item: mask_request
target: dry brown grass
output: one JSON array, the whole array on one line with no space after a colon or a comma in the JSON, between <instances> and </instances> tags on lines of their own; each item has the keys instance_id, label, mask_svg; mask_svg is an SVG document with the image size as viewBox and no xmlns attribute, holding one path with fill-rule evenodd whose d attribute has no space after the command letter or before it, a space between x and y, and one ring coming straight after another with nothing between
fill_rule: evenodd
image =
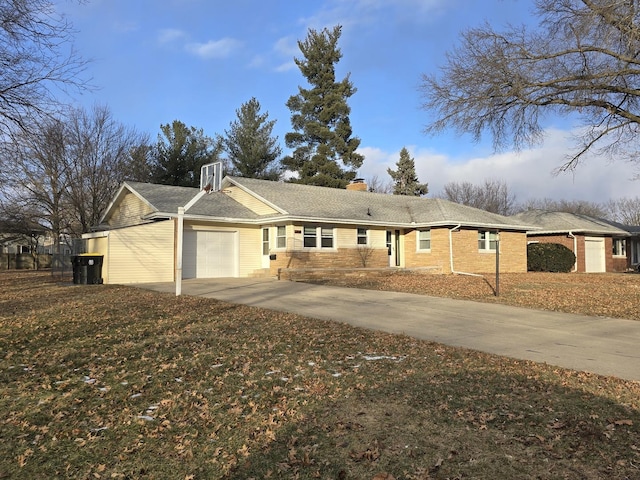
<instances>
[{"instance_id":1,"label":"dry brown grass","mask_svg":"<svg viewBox=\"0 0 640 480\"><path fill-rule=\"evenodd\" d=\"M528 272L520 274L501 274L499 281L499 296L495 295L496 280L495 275L476 276L460 275L432 275L413 273L400 273L386 277L370 279L364 278L346 278L329 282L322 282L342 286L412 293L485 302L492 302L537 309L541 309L597 316L602 316L640 320L640 274L573 274Z\"/></svg>"},{"instance_id":2,"label":"dry brown grass","mask_svg":"<svg viewBox=\"0 0 640 480\"><path fill-rule=\"evenodd\" d=\"M346 480L505 479L640 479L640 384L495 356L340 324L202 298L182 297L119 286L75 286L53 282L46 274L0 272L0 478L163 479L342 479Z\"/></svg>"}]
</instances>

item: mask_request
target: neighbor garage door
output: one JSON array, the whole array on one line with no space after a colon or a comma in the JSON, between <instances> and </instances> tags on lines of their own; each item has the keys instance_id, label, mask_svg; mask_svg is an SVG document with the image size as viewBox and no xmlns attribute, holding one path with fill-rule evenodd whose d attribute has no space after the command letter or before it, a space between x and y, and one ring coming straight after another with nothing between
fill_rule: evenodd
<instances>
[{"instance_id":1,"label":"neighbor garage door","mask_svg":"<svg viewBox=\"0 0 640 480\"><path fill-rule=\"evenodd\" d=\"M605 242L603 237L585 237L585 272L606 272L605 255Z\"/></svg>"},{"instance_id":2,"label":"neighbor garage door","mask_svg":"<svg viewBox=\"0 0 640 480\"><path fill-rule=\"evenodd\" d=\"M183 247L183 278L203 278L236 277L238 269L237 232L221 231L185 231Z\"/></svg>"}]
</instances>

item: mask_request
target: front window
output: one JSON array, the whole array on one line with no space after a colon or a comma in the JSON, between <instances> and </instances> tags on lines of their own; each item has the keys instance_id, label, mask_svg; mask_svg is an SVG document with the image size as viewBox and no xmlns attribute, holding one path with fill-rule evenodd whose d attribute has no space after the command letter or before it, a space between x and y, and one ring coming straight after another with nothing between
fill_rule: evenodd
<instances>
[{"instance_id":1,"label":"front window","mask_svg":"<svg viewBox=\"0 0 640 480\"><path fill-rule=\"evenodd\" d=\"M479 250L490 251L496 251L496 244L497 236L496 232L484 231L478 231L478 246Z\"/></svg>"},{"instance_id":2,"label":"front window","mask_svg":"<svg viewBox=\"0 0 640 480\"><path fill-rule=\"evenodd\" d=\"M368 243L368 230L365 228L358 228L357 231L357 245L367 245Z\"/></svg>"},{"instance_id":3,"label":"front window","mask_svg":"<svg viewBox=\"0 0 640 480\"><path fill-rule=\"evenodd\" d=\"M321 247L324 248L333 248L333 228L322 227L321 230Z\"/></svg>"},{"instance_id":4,"label":"front window","mask_svg":"<svg viewBox=\"0 0 640 480\"><path fill-rule=\"evenodd\" d=\"M277 228L276 241L276 247L279 248L286 248L286 227L284 226L278 226Z\"/></svg>"},{"instance_id":5,"label":"front window","mask_svg":"<svg viewBox=\"0 0 640 480\"><path fill-rule=\"evenodd\" d=\"M305 226L303 230L303 244L305 248L315 248L317 245L317 228L315 227Z\"/></svg>"},{"instance_id":6,"label":"front window","mask_svg":"<svg viewBox=\"0 0 640 480\"><path fill-rule=\"evenodd\" d=\"M419 230L418 233L418 250L430 250L431 246L431 231L429 230Z\"/></svg>"},{"instance_id":7,"label":"front window","mask_svg":"<svg viewBox=\"0 0 640 480\"><path fill-rule=\"evenodd\" d=\"M334 232L332 227L326 227L304 226L303 229L303 246L306 248L334 248Z\"/></svg>"},{"instance_id":8,"label":"front window","mask_svg":"<svg viewBox=\"0 0 640 480\"><path fill-rule=\"evenodd\" d=\"M626 256L626 243L625 239L613 239L613 255L616 256Z\"/></svg>"}]
</instances>

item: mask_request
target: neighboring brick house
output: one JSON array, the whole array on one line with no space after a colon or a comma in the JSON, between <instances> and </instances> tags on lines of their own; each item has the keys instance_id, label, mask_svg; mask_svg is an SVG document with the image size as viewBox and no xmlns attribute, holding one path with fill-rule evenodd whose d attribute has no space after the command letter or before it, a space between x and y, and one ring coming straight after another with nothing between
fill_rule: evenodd
<instances>
[{"instance_id":1,"label":"neighboring brick house","mask_svg":"<svg viewBox=\"0 0 640 480\"><path fill-rule=\"evenodd\" d=\"M104 254L103 275L105 283L128 283L162 281L174 281L181 265L183 278L274 276L284 269L358 267L428 268L438 272L490 273L495 271L497 235L500 247L500 268L502 272L526 272L526 231L535 227L516 220L443 200L369 193L361 183L350 185L346 190L236 177L224 177L218 190L207 193L201 189L126 182L115 196L95 233L86 234L88 252Z\"/></svg>"},{"instance_id":2,"label":"neighboring brick house","mask_svg":"<svg viewBox=\"0 0 640 480\"><path fill-rule=\"evenodd\" d=\"M528 243L536 242L557 243L561 244L573 251L576 256L575 272L623 272L632 268L632 251L635 252L637 264L637 243L633 244L635 238L628 228L613 222L584 215L564 212L553 212L538 210L531 210L511 217L517 221L537 226L538 230L527 231Z\"/></svg>"}]
</instances>

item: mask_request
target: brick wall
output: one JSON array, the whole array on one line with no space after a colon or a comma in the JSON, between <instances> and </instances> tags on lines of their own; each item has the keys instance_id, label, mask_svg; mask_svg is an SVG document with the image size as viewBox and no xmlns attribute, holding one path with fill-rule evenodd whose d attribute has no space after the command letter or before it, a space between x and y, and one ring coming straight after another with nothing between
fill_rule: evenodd
<instances>
[{"instance_id":1,"label":"brick wall","mask_svg":"<svg viewBox=\"0 0 640 480\"><path fill-rule=\"evenodd\" d=\"M496 271L496 251L479 251L478 246L478 231L471 229L461 229L452 233L452 237L454 257L454 270L458 272L479 273L490 273ZM524 232L500 232L500 271L504 273L521 273L527 271L526 247L527 238Z\"/></svg>"},{"instance_id":2,"label":"brick wall","mask_svg":"<svg viewBox=\"0 0 640 480\"><path fill-rule=\"evenodd\" d=\"M275 259L270 260L270 275L277 275L278 271L282 269L297 269L306 268L321 269L344 268L384 268L388 267L388 253L386 248L339 248L336 250L327 251L317 250L294 250L275 252Z\"/></svg>"},{"instance_id":3,"label":"brick wall","mask_svg":"<svg viewBox=\"0 0 640 480\"><path fill-rule=\"evenodd\" d=\"M628 259L625 257L613 257L613 239L610 237L604 237L605 261L605 266L606 272L625 272L628 268ZM530 236L529 241L536 241L540 243L555 243L562 244L574 252L574 239L565 234L559 234L555 235ZM586 273L585 248L585 235L581 234L575 234L577 251L576 257L577 267L577 272Z\"/></svg>"},{"instance_id":4,"label":"brick wall","mask_svg":"<svg viewBox=\"0 0 640 480\"><path fill-rule=\"evenodd\" d=\"M276 258L270 261L270 275L276 275L281 269L324 269L347 268L387 268L389 261L387 248L368 248L364 251L354 247L327 251L317 250L294 249L274 253ZM404 231L401 242L404 259L402 266L408 269L420 268L443 273L450 273L449 227L431 229L431 251L418 251L416 247L417 231L412 228ZM473 229L463 229L452 233L454 261L454 270L459 272L478 273L494 273L496 265L495 251L485 252L478 250L478 231ZM516 232L501 232L500 237L500 272L527 272L526 254L526 237L524 233ZM362 255L367 255L366 266L362 259Z\"/></svg>"}]
</instances>

